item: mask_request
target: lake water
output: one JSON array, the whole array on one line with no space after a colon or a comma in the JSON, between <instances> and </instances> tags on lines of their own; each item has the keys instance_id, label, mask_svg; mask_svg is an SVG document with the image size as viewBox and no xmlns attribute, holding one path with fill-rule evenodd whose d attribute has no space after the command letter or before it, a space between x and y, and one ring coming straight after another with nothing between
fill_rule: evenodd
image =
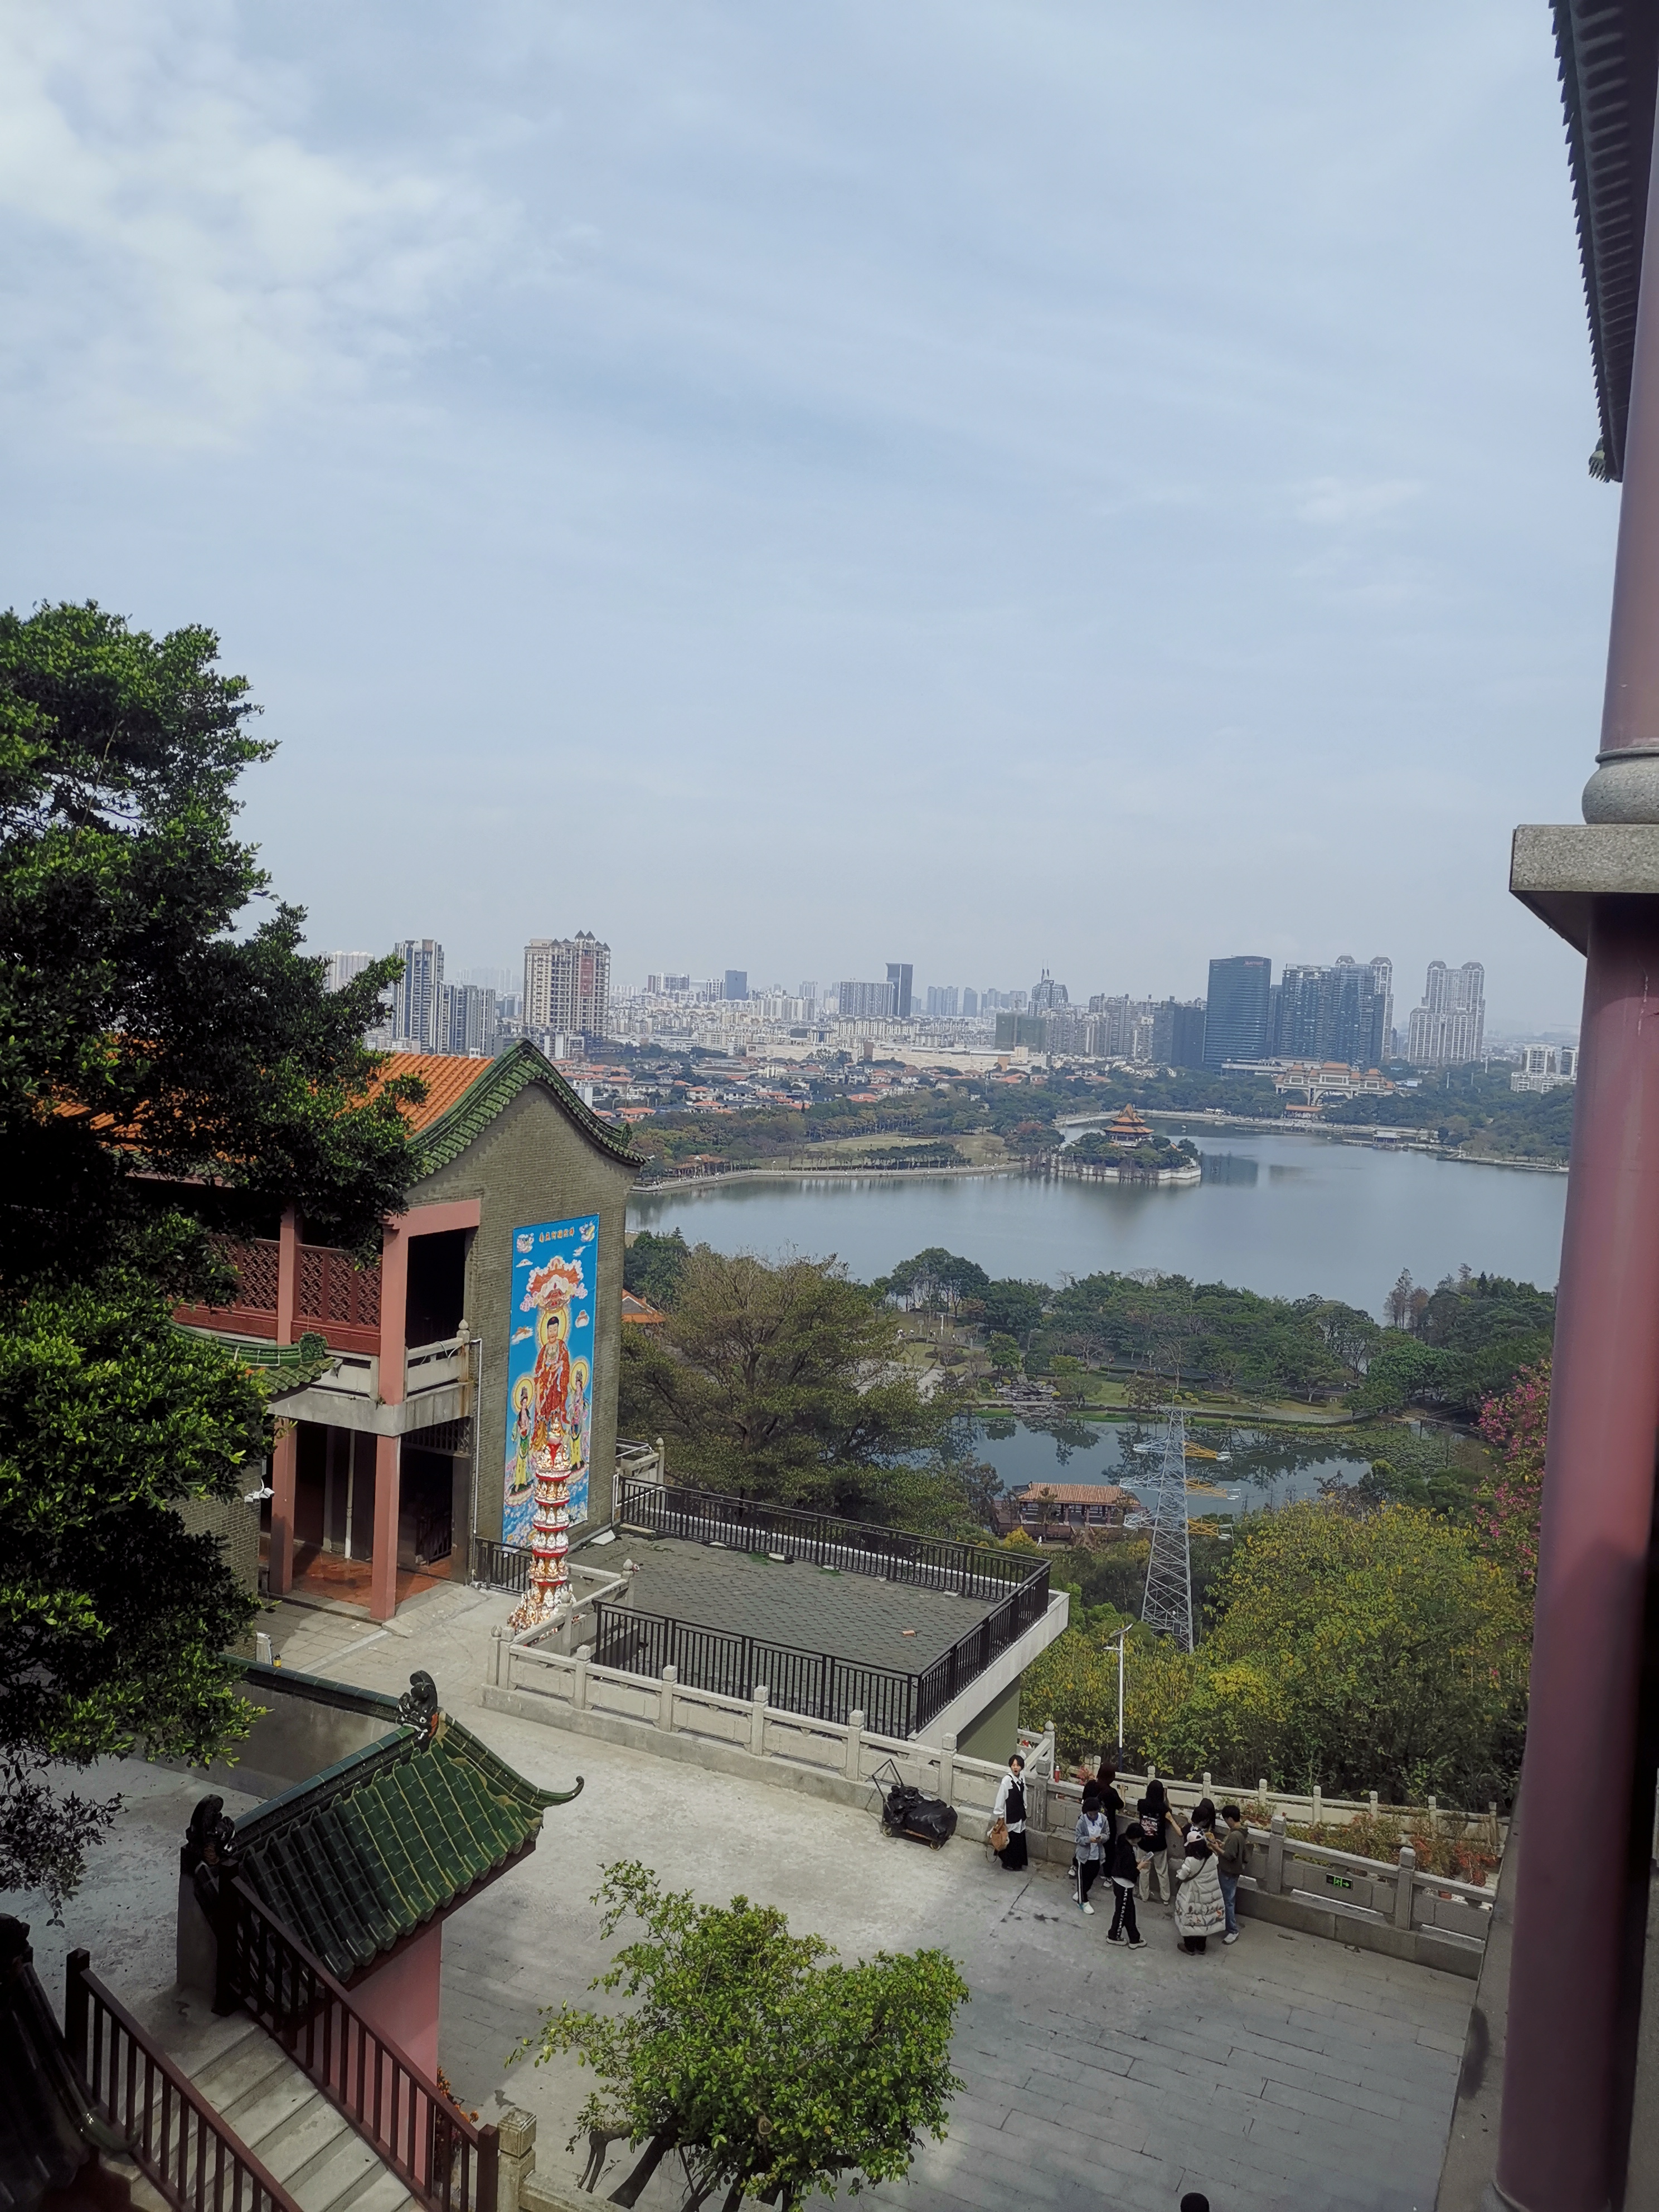
<instances>
[{"instance_id":1,"label":"lake water","mask_svg":"<svg viewBox=\"0 0 1659 2212\"><path fill-rule=\"evenodd\" d=\"M1162 1431L1155 1425L1069 1419L1041 1427L1010 1418L974 1423L973 1455L994 1466L1006 1489L1017 1491L1034 1483L1119 1485L1143 1495L1155 1489ZM1368 1462L1343 1455L1333 1438L1275 1430L1227 1429L1206 1425L1191 1431L1193 1441L1226 1455L1213 1462L1188 1461L1190 1513L1229 1517L1314 1497L1325 1480L1352 1481L1365 1471Z\"/></svg>"},{"instance_id":2,"label":"lake water","mask_svg":"<svg viewBox=\"0 0 1659 2212\"><path fill-rule=\"evenodd\" d=\"M915 1252L936 1245L974 1260L990 1273L1060 1283L1064 1276L1150 1267L1291 1297L1317 1291L1381 1316L1382 1301L1403 1267L1430 1285L1462 1264L1553 1287L1557 1279L1566 1177L1382 1151L1310 1134L1214 1131L1197 1123L1188 1131L1204 1155L1205 1180L1196 1186L1150 1187L1012 1174L744 1178L641 1194L629 1209L629 1228L674 1229L726 1252L836 1254L859 1279L872 1279ZM1179 1136L1182 1125L1161 1121L1160 1130Z\"/></svg>"}]
</instances>

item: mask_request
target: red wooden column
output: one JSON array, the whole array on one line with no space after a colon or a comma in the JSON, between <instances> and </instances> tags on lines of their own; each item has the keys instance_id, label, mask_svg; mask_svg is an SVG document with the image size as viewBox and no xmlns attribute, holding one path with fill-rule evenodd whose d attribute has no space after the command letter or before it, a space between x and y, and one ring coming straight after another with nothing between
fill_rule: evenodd
<instances>
[{"instance_id":1,"label":"red wooden column","mask_svg":"<svg viewBox=\"0 0 1659 2212\"><path fill-rule=\"evenodd\" d=\"M1516 1851L1514 1929L1499 2153L1492 2200L1534 2212L1602 2212L1623 2168L1614 2087L1621 2072L1621 1947L1626 1910L1624 1844L1633 1814L1638 1692L1659 1413L1659 886L1630 866L1584 878L1629 885L1590 898L1583 1017L1557 1322L1525 1769L1526 1809ZM1583 804L1588 829L1570 833L1589 860L1633 860L1626 825L1659 823L1659 161L1651 175L1627 432L1601 743Z\"/></svg>"},{"instance_id":2,"label":"red wooden column","mask_svg":"<svg viewBox=\"0 0 1659 2212\"><path fill-rule=\"evenodd\" d=\"M382 1407L401 1407L404 1401L407 1283L409 1239L403 1220L386 1224L382 1239L380 1328L379 1392ZM400 1512L400 1437L377 1435L374 1548L371 1569L370 1613L376 1621L392 1619L397 1608L398 1542Z\"/></svg>"},{"instance_id":3,"label":"red wooden column","mask_svg":"<svg viewBox=\"0 0 1659 2212\"><path fill-rule=\"evenodd\" d=\"M292 1586L296 1480L297 1425L289 1422L274 1443L270 1460L271 1510L267 1569L269 1595L276 1598L286 1595Z\"/></svg>"}]
</instances>

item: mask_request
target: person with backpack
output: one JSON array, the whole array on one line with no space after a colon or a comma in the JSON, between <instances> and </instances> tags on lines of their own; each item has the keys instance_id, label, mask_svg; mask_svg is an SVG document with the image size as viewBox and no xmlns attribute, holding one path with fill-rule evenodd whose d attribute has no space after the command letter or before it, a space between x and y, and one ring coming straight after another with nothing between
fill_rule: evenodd
<instances>
[{"instance_id":1,"label":"person with backpack","mask_svg":"<svg viewBox=\"0 0 1659 2212\"><path fill-rule=\"evenodd\" d=\"M1136 1948L1146 1948L1146 1939L1140 1936L1136 1921L1135 1901L1140 1875L1137 1825L1127 1822L1112 1846L1110 1866L1115 1900L1114 1915L1107 1941Z\"/></svg>"},{"instance_id":2,"label":"person with backpack","mask_svg":"<svg viewBox=\"0 0 1659 2212\"><path fill-rule=\"evenodd\" d=\"M1147 1795L1137 1800L1135 1821L1128 1826L1137 1855L1139 1894L1142 1899L1149 1902L1152 1887L1161 1887L1161 1901L1169 1905L1172 1895L1166 1832L1168 1812L1161 1784L1150 1784Z\"/></svg>"}]
</instances>

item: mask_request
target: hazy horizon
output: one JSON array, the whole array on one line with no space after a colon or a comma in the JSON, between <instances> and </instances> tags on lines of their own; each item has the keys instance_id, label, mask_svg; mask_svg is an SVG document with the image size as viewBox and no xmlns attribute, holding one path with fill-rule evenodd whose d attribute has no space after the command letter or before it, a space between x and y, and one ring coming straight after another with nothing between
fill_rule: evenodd
<instances>
[{"instance_id":1,"label":"hazy horizon","mask_svg":"<svg viewBox=\"0 0 1659 2212\"><path fill-rule=\"evenodd\" d=\"M668 968L832 982L908 958L926 983L1026 988L1046 965L1073 991L1200 996L1212 955L1392 957L1401 1027L1431 958L1483 961L1494 1030L1576 1024L1581 963L1506 894L1512 826L1573 818L1596 749L1618 494L1586 474L1597 428L1548 11L1465 0L1364 11L1177 3L1149 17L1053 0L777 11L750 0L586 0L254 9L243 0L18 0L0 21L0 190L11 228L0 331L8 530L0 605L92 597L152 630L205 622L253 686L278 757L248 780L245 824L321 951L434 935L455 969L514 963L526 938L595 930L625 981Z\"/></svg>"}]
</instances>

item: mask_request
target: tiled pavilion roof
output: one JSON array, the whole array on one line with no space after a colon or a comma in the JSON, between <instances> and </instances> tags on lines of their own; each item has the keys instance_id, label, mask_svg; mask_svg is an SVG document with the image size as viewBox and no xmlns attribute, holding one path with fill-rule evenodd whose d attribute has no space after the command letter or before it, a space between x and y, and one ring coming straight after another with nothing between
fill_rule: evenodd
<instances>
[{"instance_id":1,"label":"tiled pavilion roof","mask_svg":"<svg viewBox=\"0 0 1659 2212\"><path fill-rule=\"evenodd\" d=\"M394 1726L389 1734L244 1815L234 1830L240 1874L264 1905L338 1980L348 1983L405 1938L484 1886L535 1847L544 1809L575 1796L544 1791L517 1773L460 1723L435 1711Z\"/></svg>"}]
</instances>

